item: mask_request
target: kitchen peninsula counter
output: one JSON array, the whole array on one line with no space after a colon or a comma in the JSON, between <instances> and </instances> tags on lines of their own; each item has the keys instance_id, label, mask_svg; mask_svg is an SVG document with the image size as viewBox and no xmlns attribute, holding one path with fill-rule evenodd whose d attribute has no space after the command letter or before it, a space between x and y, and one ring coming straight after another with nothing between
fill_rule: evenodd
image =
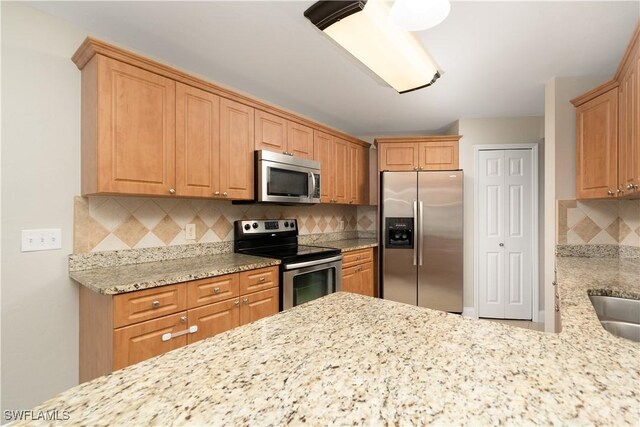
<instances>
[{"instance_id":1,"label":"kitchen peninsula counter","mask_svg":"<svg viewBox=\"0 0 640 427\"><path fill-rule=\"evenodd\" d=\"M68 410L70 424L104 425L193 424L198 425L377 424L635 424L640 416L640 344L609 335L599 324L587 297L588 289L603 289L638 296L638 262L568 258L558 260L563 330L560 334L548 334L348 293L336 293L127 368L62 393L34 410Z\"/></svg>"}]
</instances>

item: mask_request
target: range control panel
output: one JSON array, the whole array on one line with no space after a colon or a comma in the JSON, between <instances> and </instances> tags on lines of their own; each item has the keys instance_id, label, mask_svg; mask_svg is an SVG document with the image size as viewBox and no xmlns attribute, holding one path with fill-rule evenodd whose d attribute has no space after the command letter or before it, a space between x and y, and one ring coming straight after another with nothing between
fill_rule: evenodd
<instances>
[{"instance_id":1,"label":"range control panel","mask_svg":"<svg viewBox=\"0 0 640 427\"><path fill-rule=\"evenodd\" d=\"M240 221L240 227L243 234L252 234L282 232L289 232L297 230L297 223L296 219L284 219L282 220L246 220Z\"/></svg>"},{"instance_id":2,"label":"range control panel","mask_svg":"<svg viewBox=\"0 0 640 427\"><path fill-rule=\"evenodd\" d=\"M413 249L414 245L414 227L413 218L399 217L389 217L385 219L385 248L390 249Z\"/></svg>"}]
</instances>

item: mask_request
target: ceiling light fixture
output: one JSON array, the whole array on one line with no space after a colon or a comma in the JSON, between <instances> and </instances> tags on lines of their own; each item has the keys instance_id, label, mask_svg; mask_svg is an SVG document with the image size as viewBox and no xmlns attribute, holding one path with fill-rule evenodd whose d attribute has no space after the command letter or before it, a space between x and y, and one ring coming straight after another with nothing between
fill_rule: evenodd
<instances>
[{"instance_id":1,"label":"ceiling light fixture","mask_svg":"<svg viewBox=\"0 0 640 427\"><path fill-rule=\"evenodd\" d=\"M390 17L393 22L401 28L410 31L419 31L428 29L434 27L442 22L448 16L451 6L449 0L395 0L390 13Z\"/></svg>"},{"instance_id":2,"label":"ceiling light fixture","mask_svg":"<svg viewBox=\"0 0 640 427\"><path fill-rule=\"evenodd\" d=\"M362 0L358 1L318 1L304 12L304 16L401 94L432 85L441 76L441 71L416 38L390 21L390 9L388 3L383 0Z\"/></svg>"}]
</instances>

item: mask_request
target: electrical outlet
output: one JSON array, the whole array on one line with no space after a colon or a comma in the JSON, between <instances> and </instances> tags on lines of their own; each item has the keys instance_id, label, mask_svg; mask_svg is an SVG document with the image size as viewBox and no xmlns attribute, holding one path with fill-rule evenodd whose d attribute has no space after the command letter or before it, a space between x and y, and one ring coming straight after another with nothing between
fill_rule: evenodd
<instances>
[{"instance_id":1,"label":"electrical outlet","mask_svg":"<svg viewBox=\"0 0 640 427\"><path fill-rule=\"evenodd\" d=\"M22 243L21 248L22 252L37 251L61 249L62 248L61 235L61 229L57 228L58 229L44 229L22 230Z\"/></svg>"},{"instance_id":2,"label":"electrical outlet","mask_svg":"<svg viewBox=\"0 0 640 427\"><path fill-rule=\"evenodd\" d=\"M194 224L186 224L185 231L185 239L188 240L195 240L196 238L196 225Z\"/></svg>"},{"instance_id":3,"label":"electrical outlet","mask_svg":"<svg viewBox=\"0 0 640 427\"><path fill-rule=\"evenodd\" d=\"M343 231L345 228L345 222L344 220L340 220L339 223L339 230L337 231Z\"/></svg>"}]
</instances>

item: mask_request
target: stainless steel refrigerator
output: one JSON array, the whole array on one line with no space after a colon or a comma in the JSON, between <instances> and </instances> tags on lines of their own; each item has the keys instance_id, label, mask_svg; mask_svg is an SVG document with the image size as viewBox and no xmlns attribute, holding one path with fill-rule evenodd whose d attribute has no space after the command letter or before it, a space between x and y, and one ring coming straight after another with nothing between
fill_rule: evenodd
<instances>
[{"instance_id":1,"label":"stainless steel refrigerator","mask_svg":"<svg viewBox=\"0 0 640 427\"><path fill-rule=\"evenodd\" d=\"M381 172L381 234L382 246L381 296L386 299L449 312L462 313L463 273L463 171Z\"/></svg>"}]
</instances>

